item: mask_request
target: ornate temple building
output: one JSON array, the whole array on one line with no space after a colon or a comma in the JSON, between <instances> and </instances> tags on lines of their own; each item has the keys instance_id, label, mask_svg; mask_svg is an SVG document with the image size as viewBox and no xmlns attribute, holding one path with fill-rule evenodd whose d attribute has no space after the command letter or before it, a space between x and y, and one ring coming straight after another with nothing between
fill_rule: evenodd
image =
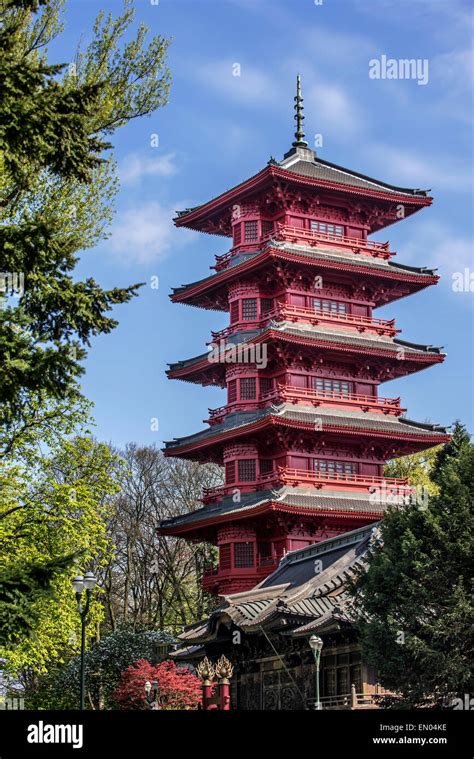
<instances>
[{"instance_id":1,"label":"ornate temple building","mask_svg":"<svg viewBox=\"0 0 474 759\"><path fill-rule=\"evenodd\" d=\"M228 393L224 406L210 410L205 430L166 443L166 455L223 465L224 484L203 493L203 508L163 522L160 532L193 541L207 541L219 547L219 565L208 569L202 582L208 591L221 595L249 591L276 570L287 552L303 551L321 541L332 540L379 520L390 498L411 495L408 480L384 478L384 463L390 459L426 449L449 440L444 428L407 419L399 397L386 397L382 383L426 368L445 359L440 348L402 340L394 319L377 318L374 310L438 282L435 270L399 264L388 242L372 240L370 236L432 204L426 190L399 188L321 159L304 140L302 100L298 78L295 140L281 162L271 158L266 166L250 178L201 205L179 213L175 225L231 239L229 252L216 258L213 275L173 290L172 302L229 313L229 326L213 334L209 352L170 365L168 377L222 388Z\"/></svg>"},{"instance_id":2,"label":"ornate temple building","mask_svg":"<svg viewBox=\"0 0 474 759\"><path fill-rule=\"evenodd\" d=\"M206 656L213 662L224 654L233 663L234 673L231 683L231 708L246 710L298 710L315 708L316 693L315 662L307 639L315 634L325 641L321 653L320 694L320 709L353 709L378 707L385 692L378 683L376 670L364 661L354 626L351 599L346 587L348 579L352 578L363 565L368 552L379 539L378 525L371 525L287 554L274 572L254 589L227 597L208 619L189 626L180 636L181 647L171 655L174 660L194 666Z\"/></svg>"}]
</instances>

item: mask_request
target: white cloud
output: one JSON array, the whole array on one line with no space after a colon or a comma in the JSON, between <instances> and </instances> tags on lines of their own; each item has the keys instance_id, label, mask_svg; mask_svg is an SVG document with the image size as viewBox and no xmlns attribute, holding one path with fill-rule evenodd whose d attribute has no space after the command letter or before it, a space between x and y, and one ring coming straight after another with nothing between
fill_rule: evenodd
<instances>
[{"instance_id":1,"label":"white cloud","mask_svg":"<svg viewBox=\"0 0 474 759\"><path fill-rule=\"evenodd\" d=\"M212 89L227 99L246 105L267 105L271 102L277 102L279 98L278 89L271 77L259 69L248 64L244 61L228 61L213 61L196 68L191 72L192 76L202 84ZM239 71L236 66L241 66L239 75L234 74Z\"/></svg>"},{"instance_id":2,"label":"white cloud","mask_svg":"<svg viewBox=\"0 0 474 759\"><path fill-rule=\"evenodd\" d=\"M374 175L382 176L385 180L397 185L421 189L446 190L463 192L470 190L472 181L471 171L466 162L454 158L446 153L442 155L423 157L404 148L399 148L383 144L365 145L362 150L366 158L375 164L376 168L372 171L366 170Z\"/></svg>"},{"instance_id":3,"label":"white cloud","mask_svg":"<svg viewBox=\"0 0 474 759\"><path fill-rule=\"evenodd\" d=\"M312 58L317 57L319 69L322 63L330 70L348 75L354 68L374 55L378 48L374 41L368 37L354 32L349 34L328 26L322 26L318 24L311 27L304 27L298 34L299 52L304 45L308 55Z\"/></svg>"},{"instance_id":4,"label":"white cloud","mask_svg":"<svg viewBox=\"0 0 474 759\"><path fill-rule=\"evenodd\" d=\"M111 251L119 256L124 262L139 263L143 264L163 260L172 246L183 246L193 234L184 230L176 230L172 220L176 214L176 209L185 207L186 203L180 201L167 208L154 200L138 207L130 208L120 214L120 220L113 228L111 237L108 244Z\"/></svg>"},{"instance_id":5,"label":"white cloud","mask_svg":"<svg viewBox=\"0 0 474 759\"><path fill-rule=\"evenodd\" d=\"M472 124L474 115L473 94L474 72L474 51L469 49L450 52L438 55L431 61L431 71L432 81L440 85L441 92L435 106L442 114Z\"/></svg>"},{"instance_id":6,"label":"white cloud","mask_svg":"<svg viewBox=\"0 0 474 759\"><path fill-rule=\"evenodd\" d=\"M160 156L155 156L152 158L136 153L130 153L119 163L119 176L122 183L135 183L144 176L159 176L166 177L171 176L176 173L177 168L173 161L175 157L175 153L170 153Z\"/></svg>"},{"instance_id":7,"label":"white cloud","mask_svg":"<svg viewBox=\"0 0 474 759\"><path fill-rule=\"evenodd\" d=\"M470 37L472 25L472 12L469 6L469 0L450 0L446 2L442 0L420 0L416 2L410 0L359 0L355 0L354 5L360 12L368 14L371 20L378 17L382 19L389 28L395 28L397 24L402 28L406 28L407 18L413 31L421 30L423 34L428 34L431 38L444 42L462 37L466 39ZM394 35L399 31L395 29Z\"/></svg>"},{"instance_id":8,"label":"white cloud","mask_svg":"<svg viewBox=\"0 0 474 759\"><path fill-rule=\"evenodd\" d=\"M453 272L463 271L465 267L472 269L473 255L473 241L469 238L460 236L458 232L437 221L419 221L413 230L410 240L401 246L404 261L409 261L418 266L421 259L424 265L438 267L442 278L441 282L451 287L451 276Z\"/></svg>"},{"instance_id":9,"label":"white cloud","mask_svg":"<svg viewBox=\"0 0 474 759\"><path fill-rule=\"evenodd\" d=\"M304 93L306 119L305 124L309 133L310 115L311 113L311 122L315 124L317 133L322 133L323 137L338 136L336 137L352 136L364 127L365 121L362 111L344 88L338 85L323 82L319 83L308 88Z\"/></svg>"}]
</instances>

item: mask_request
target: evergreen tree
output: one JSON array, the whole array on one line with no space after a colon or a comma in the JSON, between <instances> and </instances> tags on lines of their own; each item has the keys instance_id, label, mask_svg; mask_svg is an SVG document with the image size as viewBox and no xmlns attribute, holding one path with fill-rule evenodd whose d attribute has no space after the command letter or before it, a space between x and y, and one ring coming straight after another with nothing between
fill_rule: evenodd
<instances>
[{"instance_id":1,"label":"evergreen tree","mask_svg":"<svg viewBox=\"0 0 474 759\"><path fill-rule=\"evenodd\" d=\"M108 314L116 304L127 302L137 293L138 284L104 290L92 277L78 282L73 275L79 252L104 237L111 214L111 203L117 188L114 164L105 138L132 119L150 113L166 103L170 77L164 61L169 41L157 36L146 45L146 29L141 25L130 41L122 41L133 21L133 7L126 1L124 13L116 19L99 14L89 46L68 66L47 63L47 45L60 33L61 0L0 0L0 354L3 368L0 377L0 426L6 431L20 419L28 423L30 405L45 393L49 399L77 399L77 380L83 371L81 364L92 336L110 332L118 323Z\"/></svg>"},{"instance_id":2,"label":"evergreen tree","mask_svg":"<svg viewBox=\"0 0 474 759\"><path fill-rule=\"evenodd\" d=\"M408 506L388 509L380 529L382 539L371 552L366 569L360 573L352 588L365 658L376 666L383 686L396 694L386 702L397 707L442 706L473 691L472 669L474 633L473 586L473 555L474 448L464 427L458 423L455 427L452 440L437 452L431 477L440 491L431 498L427 508Z\"/></svg>"}]
</instances>

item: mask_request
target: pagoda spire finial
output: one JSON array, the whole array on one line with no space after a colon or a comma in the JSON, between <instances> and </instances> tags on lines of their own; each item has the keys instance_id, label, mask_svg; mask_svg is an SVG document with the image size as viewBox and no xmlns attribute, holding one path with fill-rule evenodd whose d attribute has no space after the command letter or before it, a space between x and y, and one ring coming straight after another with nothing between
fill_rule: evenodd
<instances>
[{"instance_id":1,"label":"pagoda spire finial","mask_svg":"<svg viewBox=\"0 0 474 759\"><path fill-rule=\"evenodd\" d=\"M303 112L303 98L301 94L301 78L299 73L297 76L297 93L294 99L295 103L294 107L295 111L296 129L295 136L296 140L292 143L293 147L302 147L307 148L308 144L304 139L305 135L303 128L304 115Z\"/></svg>"}]
</instances>

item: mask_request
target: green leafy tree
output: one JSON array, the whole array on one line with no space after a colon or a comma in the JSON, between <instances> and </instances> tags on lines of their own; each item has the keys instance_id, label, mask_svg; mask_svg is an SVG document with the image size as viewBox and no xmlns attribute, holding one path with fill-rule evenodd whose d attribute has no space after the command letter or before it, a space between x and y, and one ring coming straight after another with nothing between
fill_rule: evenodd
<instances>
[{"instance_id":1,"label":"green leafy tree","mask_svg":"<svg viewBox=\"0 0 474 759\"><path fill-rule=\"evenodd\" d=\"M6 568L0 571L0 646L12 646L23 636L29 634L39 620L39 614L37 601L44 597L51 598L51 585L56 575L62 570L69 568L73 562L73 556L66 556L41 564L26 564L19 568L15 566Z\"/></svg>"},{"instance_id":2,"label":"green leafy tree","mask_svg":"<svg viewBox=\"0 0 474 759\"><path fill-rule=\"evenodd\" d=\"M464 427L456 423L452 441L437 451L431 476L438 489L438 494L431 498L427 508L412 506L388 509L380 529L381 541L372 551L365 571L361 572L352 589L365 656L379 670L381 684L394 693L385 703L397 707L440 706L473 691L472 667L474 632L473 593L473 532L474 448Z\"/></svg>"},{"instance_id":3,"label":"green leafy tree","mask_svg":"<svg viewBox=\"0 0 474 759\"><path fill-rule=\"evenodd\" d=\"M18 551L17 540L35 540L31 528L35 523L35 513L28 501L35 479L42 470L44 462L43 448L55 451L61 448L64 437L72 435L76 429L82 429L83 434L89 434L89 405L83 401L74 405L65 402L43 403L36 401L30 407L28 421L16 420L1 437L4 445L0 458L0 646L11 648L20 637L28 637L39 620L39 599L54 598L53 579L73 564L74 555L52 556L46 552L35 564L27 552ZM42 506L47 512L47 504ZM25 548L23 541L20 548Z\"/></svg>"},{"instance_id":4,"label":"green leafy tree","mask_svg":"<svg viewBox=\"0 0 474 759\"><path fill-rule=\"evenodd\" d=\"M389 461L384 468L384 473L386 477L390 477L409 478L411 484L420 488L425 488L428 496L434 496L438 491L438 487L432 478L431 474L436 463L438 454L442 447L438 446L428 450L408 455Z\"/></svg>"},{"instance_id":5,"label":"green leafy tree","mask_svg":"<svg viewBox=\"0 0 474 759\"><path fill-rule=\"evenodd\" d=\"M16 621L12 618L8 636L0 648L0 656L6 660L6 667L13 672L37 673L47 667L52 660L60 659L67 646L78 649L78 617L75 599L71 587L71 573L92 567L96 570L111 561L112 547L107 531L107 521L113 497L117 490L116 479L120 463L107 446L84 436L72 439L59 441L47 456L41 457L35 462L30 456L28 464L34 463L34 468L18 464L5 475L6 486L0 490L0 579L5 580L0 592L0 617L10 617L13 596L22 615ZM102 616L102 605L97 601L92 604L89 634L93 636ZM70 567L70 556L76 557L77 569ZM18 631L29 632L18 639ZM25 595L23 602L17 597Z\"/></svg>"}]
</instances>

